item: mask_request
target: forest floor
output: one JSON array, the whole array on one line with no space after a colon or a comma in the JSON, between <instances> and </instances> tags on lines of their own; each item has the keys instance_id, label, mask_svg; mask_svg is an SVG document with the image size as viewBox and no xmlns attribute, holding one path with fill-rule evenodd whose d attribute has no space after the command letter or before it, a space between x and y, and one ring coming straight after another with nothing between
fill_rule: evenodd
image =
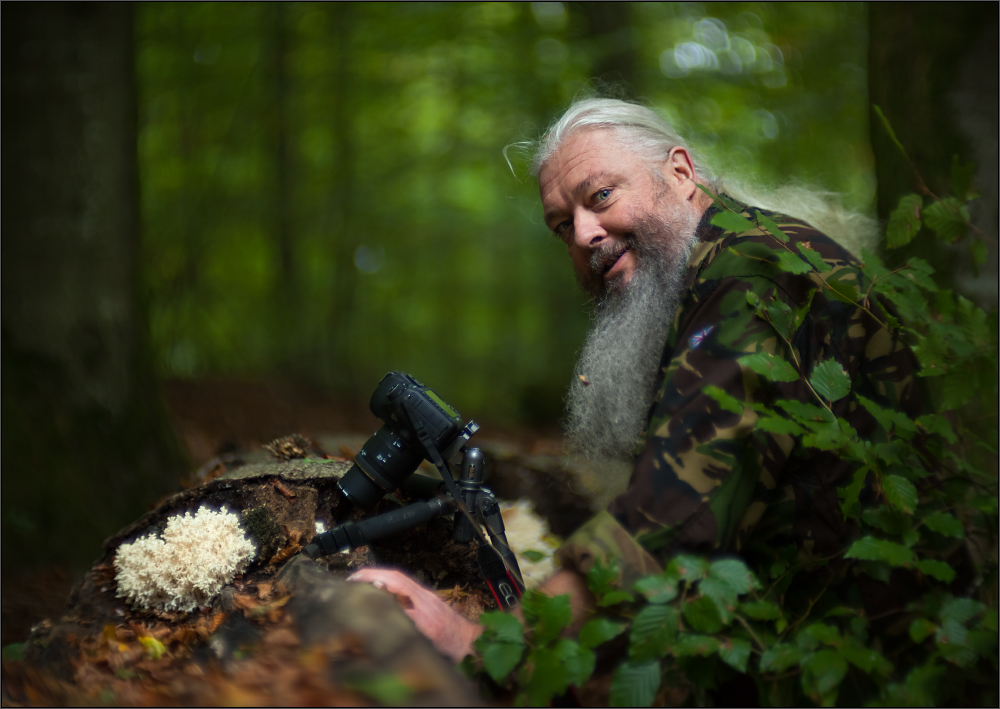
<instances>
[{"instance_id":1,"label":"forest floor","mask_svg":"<svg viewBox=\"0 0 1000 709\"><path fill-rule=\"evenodd\" d=\"M273 701L279 685L302 689L301 702L395 702L400 676L410 695L435 703L466 704L476 698L446 663L408 679L404 669L438 656L435 652L413 655L423 638L401 640L414 631L411 625L382 627L397 609L336 615L321 601L354 568L375 564L396 566L439 588L438 594L470 619L495 605L477 571L474 547L451 542L451 523L441 517L398 538L392 537L346 555L335 555L285 574L295 551L312 535L313 518L332 517L339 498L327 482L296 478L303 471L268 442L293 433L302 434L317 447L291 456L307 467L328 468L319 457L345 467L381 423L365 408L292 388L232 381L168 382L164 395L175 429L189 452L190 468L177 487L187 489L163 500L137 522L122 530L89 572L78 579L62 567L45 568L20 577L3 579L3 646L24 641L31 634L35 654L20 672L4 658L4 704L111 701L135 704ZM112 555L115 545L203 500L223 501L236 509L284 510L279 527L287 538L264 556L269 562L237 578L227 598L190 614L135 612L114 598ZM504 428L481 421L482 432L472 441L487 453L489 483L500 499L528 499L556 535L565 535L593 513L593 472L565 455L557 428ZM253 631L258 654L249 660L237 651L214 659L205 654L229 636ZM350 604L373 609L381 601L358 590ZM365 652L342 644L359 633L368 639ZM323 646L312 666L299 662L302 651ZM379 629L358 629L352 626L364 617L379 618ZM372 667L398 670L386 691L384 674L372 674ZM268 466L264 478L250 471L246 480L237 478L262 464ZM370 648L387 643L398 649L379 654ZM242 690L241 672L256 690ZM322 638L311 637L320 626L328 629Z\"/></svg>"},{"instance_id":2,"label":"forest floor","mask_svg":"<svg viewBox=\"0 0 1000 709\"><path fill-rule=\"evenodd\" d=\"M382 425L362 403L348 402L304 388L234 380L172 380L164 385L164 396L171 419L188 455L193 473L217 457L232 453L259 450L268 441L295 432L311 438L343 443L345 448L358 447ZM73 586L81 580L63 566L49 566L2 580L2 633L0 647L25 640L33 624L60 613ZM484 433L492 439L505 442L517 451L528 453L557 450L560 442L558 425L528 428L502 427L480 421Z\"/></svg>"}]
</instances>

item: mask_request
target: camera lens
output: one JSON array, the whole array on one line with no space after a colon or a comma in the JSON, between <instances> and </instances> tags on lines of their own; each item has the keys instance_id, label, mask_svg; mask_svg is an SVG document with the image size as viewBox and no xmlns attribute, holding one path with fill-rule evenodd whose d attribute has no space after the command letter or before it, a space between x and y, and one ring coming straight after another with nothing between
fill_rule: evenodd
<instances>
[{"instance_id":1,"label":"camera lens","mask_svg":"<svg viewBox=\"0 0 1000 709\"><path fill-rule=\"evenodd\" d=\"M353 502L363 510L370 510L387 493L396 489L417 467L423 459L425 453L421 448L407 446L389 427L384 425L368 440L356 457L355 463L337 484L340 490Z\"/></svg>"}]
</instances>

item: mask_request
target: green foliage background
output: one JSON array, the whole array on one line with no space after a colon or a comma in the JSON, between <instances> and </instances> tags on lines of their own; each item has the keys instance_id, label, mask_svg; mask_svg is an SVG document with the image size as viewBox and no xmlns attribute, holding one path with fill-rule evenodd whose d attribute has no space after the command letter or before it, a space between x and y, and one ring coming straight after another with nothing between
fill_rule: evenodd
<instances>
[{"instance_id":1,"label":"green foliage background","mask_svg":"<svg viewBox=\"0 0 1000 709\"><path fill-rule=\"evenodd\" d=\"M865 7L857 4L616 4L616 28L601 27L594 7L573 3L231 4L164 4L136 7L144 275L154 349L164 376L280 376L366 398L385 371L399 368L423 379L467 415L494 422L550 422L559 416L576 349L587 326L585 298L576 287L562 246L542 226L534 182L515 159L515 177L500 154L505 144L538 137L552 118L608 67L625 66L631 95L661 107L714 166L768 183L796 178L844 193L854 208L872 209L874 183L868 136Z\"/></svg>"}]
</instances>

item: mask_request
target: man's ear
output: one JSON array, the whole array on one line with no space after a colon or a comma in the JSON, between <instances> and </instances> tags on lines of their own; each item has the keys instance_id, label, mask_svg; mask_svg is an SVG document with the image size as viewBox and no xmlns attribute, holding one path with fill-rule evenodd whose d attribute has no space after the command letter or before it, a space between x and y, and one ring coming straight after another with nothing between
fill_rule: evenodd
<instances>
[{"instance_id":1,"label":"man's ear","mask_svg":"<svg viewBox=\"0 0 1000 709\"><path fill-rule=\"evenodd\" d=\"M672 148L662 167L663 174L669 184L685 199L690 199L697 191L695 180L695 170L692 157L687 149L680 146Z\"/></svg>"}]
</instances>

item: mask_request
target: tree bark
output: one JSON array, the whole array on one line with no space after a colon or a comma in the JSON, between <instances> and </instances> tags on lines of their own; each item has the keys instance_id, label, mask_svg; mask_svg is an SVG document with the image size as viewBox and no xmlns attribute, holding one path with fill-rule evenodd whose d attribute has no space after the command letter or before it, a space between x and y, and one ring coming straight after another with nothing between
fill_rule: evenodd
<instances>
[{"instance_id":1,"label":"tree bark","mask_svg":"<svg viewBox=\"0 0 1000 709\"><path fill-rule=\"evenodd\" d=\"M991 253L978 278L973 277L964 245L949 248L929 239L917 239L901 256L918 255L930 261L938 271L950 275L956 287L986 304L997 302L997 204L998 68L996 57L998 42L998 7L992 3L872 3L869 7L869 89L871 102L880 106L930 190L940 197L952 195L950 178L953 155L977 165L976 182L982 197L971 205L973 222L993 239ZM897 149L873 111L870 135L876 162L878 217L885 222L903 194L918 191L913 169Z\"/></svg>"},{"instance_id":2,"label":"tree bark","mask_svg":"<svg viewBox=\"0 0 1000 709\"><path fill-rule=\"evenodd\" d=\"M3 571L7 572L58 560L82 569L99 553L102 540L175 485L184 462L153 380L145 339L145 323L138 282L138 188L132 6L125 3L30 3L4 5L2 32L2 220L3 484Z\"/></svg>"}]
</instances>

